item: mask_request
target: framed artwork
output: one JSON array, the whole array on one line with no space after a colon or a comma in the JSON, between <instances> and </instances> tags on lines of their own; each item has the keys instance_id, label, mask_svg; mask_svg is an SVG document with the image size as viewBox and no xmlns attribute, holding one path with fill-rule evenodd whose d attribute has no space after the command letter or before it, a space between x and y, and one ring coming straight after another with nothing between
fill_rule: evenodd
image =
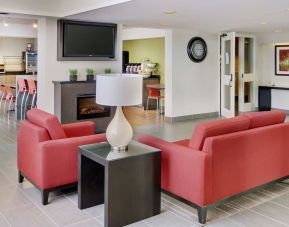
<instances>
[{"instance_id":1,"label":"framed artwork","mask_svg":"<svg viewBox=\"0 0 289 227\"><path fill-rule=\"evenodd\" d=\"M289 45L281 45L279 46L275 46L275 75L280 76L289 76Z\"/></svg>"}]
</instances>

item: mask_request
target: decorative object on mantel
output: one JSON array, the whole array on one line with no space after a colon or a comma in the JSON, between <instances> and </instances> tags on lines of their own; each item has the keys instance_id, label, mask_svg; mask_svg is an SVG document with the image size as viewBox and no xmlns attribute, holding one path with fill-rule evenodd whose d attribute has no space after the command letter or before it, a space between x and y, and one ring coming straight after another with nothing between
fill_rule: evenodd
<instances>
[{"instance_id":1,"label":"decorative object on mantel","mask_svg":"<svg viewBox=\"0 0 289 227\"><path fill-rule=\"evenodd\" d=\"M275 46L275 75L280 76L289 76L289 45L279 45Z\"/></svg>"},{"instance_id":2,"label":"decorative object on mantel","mask_svg":"<svg viewBox=\"0 0 289 227\"><path fill-rule=\"evenodd\" d=\"M189 57L193 62L198 63L202 62L206 57L207 53L207 45L203 38L197 37L193 37L189 42L187 46L187 52Z\"/></svg>"},{"instance_id":3,"label":"decorative object on mantel","mask_svg":"<svg viewBox=\"0 0 289 227\"><path fill-rule=\"evenodd\" d=\"M94 79L94 72L93 68L87 68L86 71L87 76L86 74L86 80L89 81L93 81Z\"/></svg>"},{"instance_id":4,"label":"decorative object on mantel","mask_svg":"<svg viewBox=\"0 0 289 227\"><path fill-rule=\"evenodd\" d=\"M143 79L140 75L122 74L111 74L110 76L104 75L96 75L96 103L102 105L115 106L117 107L115 115L113 119L107 128L106 133L107 139L111 146L113 151L127 151L127 146L131 140L133 135L133 131L131 126L125 117L122 110L122 106L128 106L137 105L142 103L142 93Z\"/></svg>"},{"instance_id":5,"label":"decorative object on mantel","mask_svg":"<svg viewBox=\"0 0 289 227\"><path fill-rule=\"evenodd\" d=\"M111 68L105 68L104 71L105 74L111 74L112 70L111 72Z\"/></svg>"},{"instance_id":6,"label":"decorative object on mantel","mask_svg":"<svg viewBox=\"0 0 289 227\"><path fill-rule=\"evenodd\" d=\"M69 69L70 79L70 81L77 81L78 70L76 69Z\"/></svg>"}]
</instances>

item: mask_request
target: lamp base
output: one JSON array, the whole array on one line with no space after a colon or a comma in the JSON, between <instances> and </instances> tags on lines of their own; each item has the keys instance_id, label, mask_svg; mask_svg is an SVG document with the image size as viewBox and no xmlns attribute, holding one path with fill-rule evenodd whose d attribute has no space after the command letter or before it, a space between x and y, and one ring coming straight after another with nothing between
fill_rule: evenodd
<instances>
[{"instance_id":1,"label":"lamp base","mask_svg":"<svg viewBox=\"0 0 289 227\"><path fill-rule=\"evenodd\" d=\"M123 152L127 152L128 150L128 146L124 146L120 147L111 147L112 149L112 151Z\"/></svg>"},{"instance_id":2,"label":"lamp base","mask_svg":"<svg viewBox=\"0 0 289 227\"><path fill-rule=\"evenodd\" d=\"M113 151L125 151L127 146L131 140L133 136L133 131L131 126L125 117L122 110L122 107L118 106L116 109L115 115L113 119L108 126L106 132L106 136L108 141L111 146Z\"/></svg>"}]
</instances>

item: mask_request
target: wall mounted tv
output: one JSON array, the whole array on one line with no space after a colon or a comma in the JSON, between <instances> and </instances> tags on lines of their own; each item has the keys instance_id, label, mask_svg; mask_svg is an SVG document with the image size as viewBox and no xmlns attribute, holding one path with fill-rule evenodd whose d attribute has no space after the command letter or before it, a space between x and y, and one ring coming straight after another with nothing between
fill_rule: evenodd
<instances>
[{"instance_id":1,"label":"wall mounted tv","mask_svg":"<svg viewBox=\"0 0 289 227\"><path fill-rule=\"evenodd\" d=\"M115 24L102 23L88 22L75 21L67 20L58 20L58 61L64 61L66 60L71 61L76 60L78 61L115 60L115 49L116 43L117 25Z\"/></svg>"}]
</instances>

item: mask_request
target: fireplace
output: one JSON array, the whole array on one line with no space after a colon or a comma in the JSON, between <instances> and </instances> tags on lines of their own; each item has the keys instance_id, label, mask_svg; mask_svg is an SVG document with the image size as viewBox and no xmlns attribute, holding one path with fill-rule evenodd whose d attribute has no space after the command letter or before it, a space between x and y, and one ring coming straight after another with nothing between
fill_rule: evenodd
<instances>
[{"instance_id":1,"label":"fireplace","mask_svg":"<svg viewBox=\"0 0 289 227\"><path fill-rule=\"evenodd\" d=\"M77 95L77 120L90 119L104 117L110 117L111 108L106 106L98 105L100 104L95 103L95 94L81 94Z\"/></svg>"}]
</instances>

